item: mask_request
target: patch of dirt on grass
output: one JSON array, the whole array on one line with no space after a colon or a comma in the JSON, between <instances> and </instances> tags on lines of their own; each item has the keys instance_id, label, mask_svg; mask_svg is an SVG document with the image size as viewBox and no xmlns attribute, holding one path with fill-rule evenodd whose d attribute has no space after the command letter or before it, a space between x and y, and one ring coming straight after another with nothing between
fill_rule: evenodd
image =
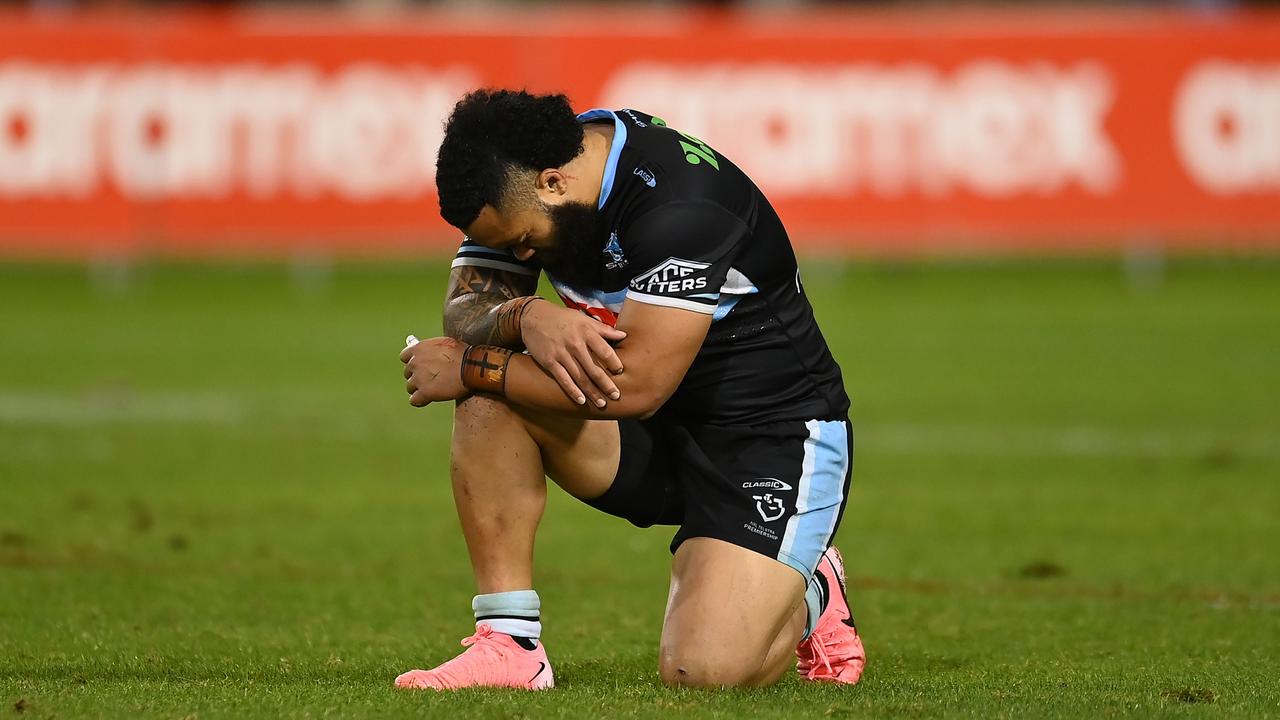
<instances>
[{"instance_id":1,"label":"patch of dirt on grass","mask_svg":"<svg viewBox=\"0 0 1280 720\"><path fill-rule=\"evenodd\" d=\"M148 506L140 500L132 500L129 507L131 518L131 526L134 531L138 533L147 533L154 525L154 516Z\"/></svg>"},{"instance_id":2,"label":"patch of dirt on grass","mask_svg":"<svg viewBox=\"0 0 1280 720\"><path fill-rule=\"evenodd\" d=\"M1204 451L1199 458L1200 464L1206 468L1216 470L1224 470L1232 468L1240 463L1240 453L1233 448L1223 444L1215 444Z\"/></svg>"},{"instance_id":3,"label":"patch of dirt on grass","mask_svg":"<svg viewBox=\"0 0 1280 720\"><path fill-rule=\"evenodd\" d=\"M97 505L97 500L95 496L89 492L81 491L71 496L68 501L67 505L70 510L78 512L88 511L94 509Z\"/></svg>"},{"instance_id":4,"label":"patch of dirt on grass","mask_svg":"<svg viewBox=\"0 0 1280 720\"><path fill-rule=\"evenodd\" d=\"M1058 564L1050 561L1035 561L1023 566L1015 572L1018 577L1029 579L1045 579L1065 576L1067 573L1065 568Z\"/></svg>"},{"instance_id":5,"label":"patch of dirt on grass","mask_svg":"<svg viewBox=\"0 0 1280 720\"><path fill-rule=\"evenodd\" d=\"M1217 699L1217 693L1210 688L1188 687L1167 690L1162 694L1168 699L1187 704L1207 704L1214 703Z\"/></svg>"}]
</instances>

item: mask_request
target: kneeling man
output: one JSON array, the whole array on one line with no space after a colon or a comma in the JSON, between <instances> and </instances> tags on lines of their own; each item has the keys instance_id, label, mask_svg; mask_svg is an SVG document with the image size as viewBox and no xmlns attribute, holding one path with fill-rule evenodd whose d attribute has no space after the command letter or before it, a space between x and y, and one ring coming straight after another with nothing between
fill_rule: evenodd
<instances>
[{"instance_id":1,"label":"kneeling man","mask_svg":"<svg viewBox=\"0 0 1280 720\"><path fill-rule=\"evenodd\" d=\"M448 121L437 164L441 215L466 234L452 267L443 337L412 343L401 354L412 405L456 400L451 465L454 494L480 594L472 601L477 626L461 655L431 670L411 670L395 680L399 687L442 690L478 686L549 688L555 680L540 634L540 603L532 584L534 538L546 501L546 476L589 505L639 525L676 524L669 598L661 637L659 672L666 684L685 686L757 686L775 683L793 661L806 679L853 684L860 676L866 659L846 600L842 560L830 544L843 514L852 466L852 437L841 373L815 320L788 236L770 203L745 174L700 139L667 127L662 119L634 110L592 110L575 116L566 97L483 89L461 99ZM546 272L565 308L536 296L539 272Z\"/></svg>"}]
</instances>

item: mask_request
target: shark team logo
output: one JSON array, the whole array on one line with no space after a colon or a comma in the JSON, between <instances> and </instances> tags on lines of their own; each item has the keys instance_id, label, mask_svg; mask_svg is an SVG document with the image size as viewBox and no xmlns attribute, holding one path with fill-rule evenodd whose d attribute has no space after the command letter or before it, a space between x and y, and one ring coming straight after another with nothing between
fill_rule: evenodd
<instances>
[{"instance_id":1,"label":"shark team logo","mask_svg":"<svg viewBox=\"0 0 1280 720\"><path fill-rule=\"evenodd\" d=\"M670 258L633 279L630 284L630 288L639 292L656 295L672 294L703 289L707 288L708 278L700 274L710 268L709 264L674 258Z\"/></svg>"},{"instance_id":2,"label":"shark team logo","mask_svg":"<svg viewBox=\"0 0 1280 720\"><path fill-rule=\"evenodd\" d=\"M624 255L616 232L612 232L608 243L604 249L604 253L608 257L604 268L611 270L618 269L626 266L628 262Z\"/></svg>"}]
</instances>

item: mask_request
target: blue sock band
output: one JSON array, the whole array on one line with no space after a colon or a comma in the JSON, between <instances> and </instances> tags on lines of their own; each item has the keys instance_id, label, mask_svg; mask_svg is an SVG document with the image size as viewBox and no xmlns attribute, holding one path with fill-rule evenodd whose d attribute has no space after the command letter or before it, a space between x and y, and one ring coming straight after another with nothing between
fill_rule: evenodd
<instances>
[{"instance_id":1,"label":"blue sock band","mask_svg":"<svg viewBox=\"0 0 1280 720\"><path fill-rule=\"evenodd\" d=\"M489 624L495 631L519 637L538 639L541 631L539 595L533 589L478 595L473 598L472 606L477 624Z\"/></svg>"},{"instance_id":2,"label":"blue sock band","mask_svg":"<svg viewBox=\"0 0 1280 720\"><path fill-rule=\"evenodd\" d=\"M806 622L806 628L802 639L807 639L815 629L826 604L822 589L817 580L816 575L810 577L805 593L805 601L808 611L808 616Z\"/></svg>"}]
</instances>

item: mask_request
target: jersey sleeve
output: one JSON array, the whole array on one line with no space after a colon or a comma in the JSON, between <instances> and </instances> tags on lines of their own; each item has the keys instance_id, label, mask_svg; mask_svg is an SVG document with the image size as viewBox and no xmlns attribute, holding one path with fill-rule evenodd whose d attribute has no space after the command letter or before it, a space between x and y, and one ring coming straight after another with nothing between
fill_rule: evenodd
<instances>
[{"instance_id":1,"label":"jersey sleeve","mask_svg":"<svg viewBox=\"0 0 1280 720\"><path fill-rule=\"evenodd\" d=\"M480 245L464 236L460 247L450 267L475 266L501 270L526 275L537 276L541 270L538 264L532 261L522 261L516 258L510 251L491 249Z\"/></svg>"},{"instance_id":2,"label":"jersey sleeve","mask_svg":"<svg viewBox=\"0 0 1280 720\"><path fill-rule=\"evenodd\" d=\"M732 263L750 235L749 230L739 218L715 203L697 201L665 204L646 213L625 232L630 267L638 271L629 282L626 297L639 302L680 308L710 315L715 313Z\"/></svg>"}]
</instances>

